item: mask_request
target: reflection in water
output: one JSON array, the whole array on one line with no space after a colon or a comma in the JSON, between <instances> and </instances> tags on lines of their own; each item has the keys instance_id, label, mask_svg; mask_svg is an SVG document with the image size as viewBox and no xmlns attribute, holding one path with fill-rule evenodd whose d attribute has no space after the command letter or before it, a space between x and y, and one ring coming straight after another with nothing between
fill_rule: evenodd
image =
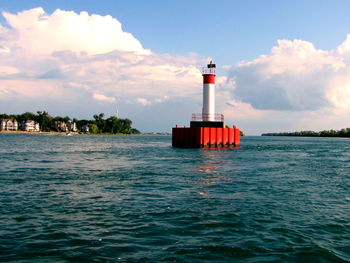
<instances>
[{"instance_id":1,"label":"reflection in water","mask_svg":"<svg viewBox=\"0 0 350 263\"><path fill-rule=\"evenodd\" d=\"M240 195L239 193L229 194L224 195L216 193L211 193L213 186L217 186L229 184L234 182L233 174L226 168L231 166L230 159L223 158L223 154L225 154L225 150L204 150L200 151L201 157L200 161L201 161L200 165L196 168L198 176L193 183L200 187L201 192L198 192L200 198L216 198L233 199L239 197ZM226 152L228 154L230 150Z\"/></svg>"},{"instance_id":2,"label":"reflection in water","mask_svg":"<svg viewBox=\"0 0 350 263\"><path fill-rule=\"evenodd\" d=\"M202 198L210 198L210 197L207 193L201 192L199 192L199 194L201 197Z\"/></svg>"},{"instance_id":3,"label":"reflection in water","mask_svg":"<svg viewBox=\"0 0 350 263\"><path fill-rule=\"evenodd\" d=\"M199 169L197 169L201 172L208 173L213 173L217 172L214 170L220 166L214 165L212 166L207 166L199 167Z\"/></svg>"}]
</instances>

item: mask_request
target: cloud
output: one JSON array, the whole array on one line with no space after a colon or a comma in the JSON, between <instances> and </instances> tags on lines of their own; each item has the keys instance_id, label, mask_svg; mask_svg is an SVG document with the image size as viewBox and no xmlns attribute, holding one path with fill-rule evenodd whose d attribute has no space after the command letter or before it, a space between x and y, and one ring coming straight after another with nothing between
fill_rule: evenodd
<instances>
[{"instance_id":1,"label":"cloud","mask_svg":"<svg viewBox=\"0 0 350 263\"><path fill-rule=\"evenodd\" d=\"M4 11L2 14L11 28L7 34L7 38L12 40L11 50L19 46L35 54L45 54L63 50L68 50L76 52L86 52L89 54L101 54L117 50L135 52L139 54L150 54L149 50L143 48L141 44L132 34L123 31L121 23L116 19L110 16L90 15L86 12L82 12L78 14L72 11L65 11L58 9L50 15L46 13L41 7L40 7L13 14Z\"/></svg>"},{"instance_id":2,"label":"cloud","mask_svg":"<svg viewBox=\"0 0 350 263\"><path fill-rule=\"evenodd\" d=\"M232 94L234 99L246 103L251 104L255 109L266 110L307 111L313 111L325 108L349 109L350 97L350 38L348 34L346 41L334 50L324 50L316 49L313 44L307 41L299 40L279 40L277 46L273 47L270 54L262 55L255 59L250 61L242 61L230 70L229 68L228 80L233 83L234 87Z\"/></svg>"},{"instance_id":3,"label":"cloud","mask_svg":"<svg viewBox=\"0 0 350 263\"><path fill-rule=\"evenodd\" d=\"M0 75L9 75L19 73L19 70L17 68L9 66L1 65L0 66Z\"/></svg>"},{"instance_id":4,"label":"cloud","mask_svg":"<svg viewBox=\"0 0 350 263\"><path fill-rule=\"evenodd\" d=\"M146 106L147 105L151 105L152 103L148 100L144 98L137 98L136 101L142 105Z\"/></svg>"},{"instance_id":5,"label":"cloud","mask_svg":"<svg viewBox=\"0 0 350 263\"><path fill-rule=\"evenodd\" d=\"M114 97L108 97L102 94L94 93L93 93L92 97L96 100L107 102L115 102L116 100L116 98Z\"/></svg>"},{"instance_id":6,"label":"cloud","mask_svg":"<svg viewBox=\"0 0 350 263\"><path fill-rule=\"evenodd\" d=\"M0 45L0 53L10 53L10 49L5 47L1 47Z\"/></svg>"},{"instance_id":7,"label":"cloud","mask_svg":"<svg viewBox=\"0 0 350 263\"><path fill-rule=\"evenodd\" d=\"M217 106L217 111L225 115L225 119L228 124L235 124L243 129L248 134L258 134L264 132L278 132L287 131L310 130L340 129L349 126L348 119L350 108L350 35L347 35L346 40L337 47L331 50L325 50L317 49L311 42L300 40L279 40L269 53L261 55L251 61L242 61L233 66L224 66L227 73L227 79L222 81L218 86L217 100L226 102Z\"/></svg>"},{"instance_id":8,"label":"cloud","mask_svg":"<svg viewBox=\"0 0 350 263\"><path fill-rule=\"evenodd\" d=\"M166 96L164 96L160 98L157 98L156 97L155 102L160 103L162 103L170 99L170 97L165 95Z\"/></svg>"}]
</instances>

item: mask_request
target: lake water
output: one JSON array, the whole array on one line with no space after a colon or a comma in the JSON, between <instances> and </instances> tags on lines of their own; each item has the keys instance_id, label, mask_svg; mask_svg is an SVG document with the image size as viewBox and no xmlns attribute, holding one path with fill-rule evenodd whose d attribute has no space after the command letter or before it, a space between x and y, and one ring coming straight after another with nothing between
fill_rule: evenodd
<instances>
[{"instance_id":1,"label":"lake water","mask_svg":"<svg viewBox=\"0 0 350 263\"><path fill-rule=\"evenodd\" d=\"M243 137L239 149L213 150L172 148L170 136L100 136L24 135L0 134L0 261L12 262L350 262L350 139L271 137Z\"/></svg>"}]
</instances>

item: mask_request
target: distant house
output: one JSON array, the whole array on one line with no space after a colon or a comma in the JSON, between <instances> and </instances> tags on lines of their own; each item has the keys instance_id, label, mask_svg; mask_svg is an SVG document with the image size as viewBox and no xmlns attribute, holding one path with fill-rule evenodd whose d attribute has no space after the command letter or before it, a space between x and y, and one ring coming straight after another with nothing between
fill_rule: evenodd
<instances>
[{"instance_id":1,"label":"distant house","mask_svg":"<svg viewBox=\"0 0 350 263\"><path fill-rule=\"evenodd\" d=\"M26 120L28 121L23 121L21 126L24 131L31 132L36 132L40 131L40 127L39 123L38 123L33 120Z\"/></svg>"},{"instance_id":2,"label":"distant house","mask_svg":"<svg viewBox=\"0 0 350 263\"><path fill-rule=\"evenodd\" d=\"M18 122L14 119L4 119L0 120L0 130L5 131L17 131L18 129Z\"/></svg>"},{"instance_id":3,"label":"distant house","mask_svg":"<svg viewBox=\"0 0 350 263\"><path fill-rule=\"evenodd\" d=\"M70 119L67 123L67 127L68 131L75 132L77 132L77 128L76 123L71 120Z\"/></svg>"},{"instance_id":4,"label":"distant house","mask_svg":"<svg viewBox=\"0 0 350 263\"><path fill-rule=\"evenodd\" d=\"M87 125L83 125L81 128L81 131L85 133L88 133L89 131L89 125L85 124Z\"/></svg>"},{"instance_id":5,"label":"distant house","mask_svg":"<svg viewBox=\"0 0 350 263\"><path fill-rule=\"evenodd\" d=\"M63 121L55 121L55 127L58 132L67 132L68 130L67 131L67 126L65 122Z\"/></svg>"}]
</instances>

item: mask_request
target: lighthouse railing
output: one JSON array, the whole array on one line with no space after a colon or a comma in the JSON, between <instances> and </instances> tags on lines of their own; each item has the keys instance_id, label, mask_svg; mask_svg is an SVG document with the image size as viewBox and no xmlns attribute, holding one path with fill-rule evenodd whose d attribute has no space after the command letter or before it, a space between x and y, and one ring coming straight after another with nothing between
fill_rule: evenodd
<instances>
[{"instance_id":1,"label":"lighthouse railing","mask_svg":"<svg viewBox=\"0 0 350 263\"><path fill-rule=\"evenodd\" d=\"M202 70L202 75L215 75L216 73L216 68L209 68L203 67Z\"/></svg>"},{"instance_id":2,"label":"lighthouse railing","mask_svg":"<svg viewBox=\"0 0 350 263\"><path fill-rule=\"evenodd\" d=\"M214 121L219 121L224 122L224 115L222 114L200 114L202 113L194 114L196 113L192 114L192 121L209 121L207 120Z\"/></svg>"}]
</instances>

